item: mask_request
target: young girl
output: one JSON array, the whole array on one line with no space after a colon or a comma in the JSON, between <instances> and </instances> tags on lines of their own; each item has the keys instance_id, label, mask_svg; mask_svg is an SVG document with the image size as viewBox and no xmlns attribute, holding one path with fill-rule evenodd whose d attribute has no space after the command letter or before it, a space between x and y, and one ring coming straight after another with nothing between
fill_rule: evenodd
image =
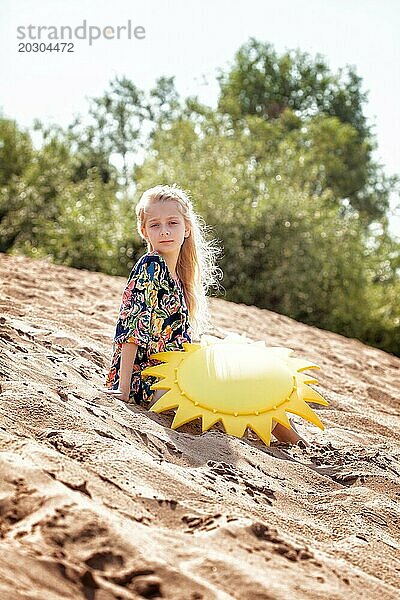
<instances>
[{"instance_id":1,"label":"young girl","mask_svg":"<svg viewBox=\"0 0 400 600\"><path fill-rule=\"evenodd\" d=\"M199 341L201 334L210 326L210 316L207 309L206 294L210 286L218 286L221 270L214 264L220 250L205 240L203 225L193 209L192 204L185 192L175 186L159 185L144 192L136 208L138 234L147 244L147 253L140 258L132 270L123 293L115 333L111 366L106 379L106 392L128 403L145 404L149 409L164 394L165 390L151 391L150 387L157 379L153 377L141 378L141 371L158 362L149 358L155 352L183 350L183 342ZM281 441L296 443L302 439L294 430L288 430L278 423L272 433Z\"/></svg>"},{"instance_id":2,"label":"young girl","mask_svg":"<svg viewBox=\"0 0 400 600\"><path fill-rule=\"evenodd\" d=\"M153 352L183 350L183 343L201 339L200 335L210 325L210 317L207 309L206 296L209 286L218 285L220 270L215 264L219 250L206 240L204 234L205 228L194 211L190 200L184 191L174 186L159 185L144 192L136 208L138 234L147 244L147 253L140 258L132 270L123 294L115 333L112 360L106 383L107 392L128 403L146 404L149 409L165 391L159 389L155 392L149 388L157 379L151 376L142 381L141 370L158 362L149 358Z\"/></svg>"}]
</instances>

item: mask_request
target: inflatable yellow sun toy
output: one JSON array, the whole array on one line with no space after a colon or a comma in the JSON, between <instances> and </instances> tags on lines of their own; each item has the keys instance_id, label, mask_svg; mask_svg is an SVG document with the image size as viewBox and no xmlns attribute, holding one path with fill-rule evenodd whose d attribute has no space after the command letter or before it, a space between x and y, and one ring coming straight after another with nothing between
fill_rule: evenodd
<instances>
[{"instance_id":1,"label":"inflatable yellow sun toy","mask_svg":"<svg viewBox=\"0 0 400 600\"><path fill-rule=\"evenodd\" d=\"M307 385L319 382L301 371L320 368L316 365L304 359L291 357L293 350L282 347L266 347L264 342L248 343L227 338L225 340L207 341L197 344L183 343L184 351L172 351L153 354L151 358L165 363L146 368L142 373L144 377L153 376L161 379L150 387L154 390L167 390L150 410L157 413L178 408L170 428L174 429L197 418L201 418L203 433L220 420L227 434L242 438L248 426L269 446L274 421L291 428L286 412L300 416L324 430L323 425L316 413L308 406L307 401L327 406L328 402L316 391Z\"/></svg>"}]
</instances>

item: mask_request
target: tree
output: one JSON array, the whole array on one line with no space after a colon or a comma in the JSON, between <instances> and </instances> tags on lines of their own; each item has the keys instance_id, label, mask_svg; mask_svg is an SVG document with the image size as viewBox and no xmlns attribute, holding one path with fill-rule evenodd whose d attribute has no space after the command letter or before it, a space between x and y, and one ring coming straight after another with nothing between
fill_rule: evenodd
<instances>
[{"instance_id":1,"label":"tree","mask_svg":"<svg viewBox=\"0 0 400 600\"><path fill-rule=\"evenodd\" d=\"M102 96L90 98L89 108L89 124L84 123L80 117L76 118L70 129L70 137L76 143L78 151L86 159L83 163L85 169L96 165L105 183L109 181L106 174L110 171L109 166L113 158L119 161L122 174L121 185L127 192L130 182L130 172L129 159L131 155L137 153L143 142L142 131L142 125L147 113L145 104L143 92L137 88L133 82L124 77L116 78L110 82L110 87Z\"/></svg>"},{"instance_id":2,"label":"tree","mask_svg":"<svg viewBox=\"0 0 400 600\"><path fill-rule=\"evenodd\" d=\"M174 77L161 77L156 80L156 85L149 91L149 99L147 104L148 118L151 124L150 138L153 131L158 128L167 127L181 114L182 107L180 102L179 95L175 87Z\"/></svg>"},{"instance_id":3,"label":"tree","mask_svg":"<svg viewBox=\"0 0 400 600\"><path fill-rule=\"evenodd\" d=\"M356 73L353 67L347 67L347 81L343 78L344 69L340 69L337 75L332 74L322 55L317 54L315 61L306 53L299 50L288 51L279 57L271 43L263 43L251 37L248 42L242 45L236 54L232 68L226 72L220 70L218 77L220 87L219 110L231 116L234 122L250 114L258 115L268 120L279 118L285 109L289 108L302 119L321 113L337 117L341 122L351 124L362 139L370 136L370 128L363 113L363 106L367 98L367 93L361 91L361 79Z\"/></svg>"},{"instance_id":4,"label":"tree","mask_svg":"<svg viewBox=\"0 0 400 600\"><path fill-rule=\"evenodd\" d=\"M20 129L14 120L4 118L0 118L0 186L4 186L8 184L14 176L21 176L24 170L31 160L33 152L31 139L29 133Z\"/></svg>"},{"instance_id":5,"label":"tree","mask_svg":"<svg viewBox=\"0 0 400 600\"><path fill-rule=\"evenodd\" d=\"M124 272L123 268L131 257L124 245L123 229L117 225L121 222L120 203L116 201L116 182L104 183L96 167L88 170L84 179L75 182L76 156L71 149L67 133L58 126L41 128L43 136L41 149L30 151L28 160L10 178L7 186L0 187L0 251L23 254L36 257L50 256L56 262L80 268L105 271L115 274ZM4 135L2 147L6 155L10 145L9 138ZM20 139L17 131L11 140ZM30 147L28 141L23 136L24 144Z\"/></svg>"},{"instance_id":6,"label":"tree","mask_svg":"<svg viewBox=\"0 0 400 600\"><path fill-rule=\"evenodd\" d=\"M121 185L125 195L132 181L131 172L135 165L141 159L141 153L151 138L153 129L157 127L168 127L168 123L177 117L181 108L173 77L160 77L147 95L126 77L116 78L110 82L109 88L102 96L89 98L89 123L79 115L69 127L69 136L80 159L76 180L83 179L88 169L96 166L105 184L115 177L115 168L111 165L116 163L122 172Z\"/></svg>"},{"instance_id":7,"label":"tree","mask_svg":"<svg viewBox=\"0 0 400 600\"><path fill-rule=\"evenodd\" d=\"M376 148L376 143L363 111L368 94L361 89L362 80L351 65L339 70L338 74L332 74L322 55L317 55L314 61L306 52L288 51L279 56L270 43L263 43L252 38L236 52L234 63L227 72L221 71L218 78L220 85L219 111L229 117L235 129L246 127L247 116L256 116L270 123L279 120L291 130L297 129L305 144L316 145L316 125L319 138L317 145L323 142L331 146L333 153L327 176L327 185L338 192L341 199L346 198L354 209L359 211L366 224L382 217L389 206L389 193L397 178L385 177L381 167L372 160L372 153ZM346 138L338 149L336 142L330 138L332 128ZM336 123L344 125L340 130ZM322 122L326 126L321 129Z\"/></svg>"}]
</instances>

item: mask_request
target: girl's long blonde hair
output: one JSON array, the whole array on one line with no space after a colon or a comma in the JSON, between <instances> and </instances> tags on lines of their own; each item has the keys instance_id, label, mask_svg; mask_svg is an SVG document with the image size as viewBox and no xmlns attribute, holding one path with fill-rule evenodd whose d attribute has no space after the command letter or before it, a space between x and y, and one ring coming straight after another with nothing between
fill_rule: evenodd
<instances>
[{"instance_id":1,"label":"girl's long blonde hair","mask_svg":"<svg viewBox=\"0 0 400 600\"><path fill-rule=\"evenodd\" d=\"M208 290L212 287L219 289L219 281L222 277L222 272L216 265L216 260L221 251L219 247L215 245L215 240L207 241L205 235L208 229L201 217L196 214L187 193L174 184L172 185L158 185L145 191L136 206L137 226L138 232L141 238L146 241L143 232L145 227L148 207L157 202L176 201L178 209L183 216L186 227L190 227L190 235L185 238L180 251L176 267L176 272L182 283L184 295L189 314L190 322L193 333L193 338L199 340L202 333L211 327L211 318L208 308L206 298ZM148 252L152 251L151 244L147 242Z\"/></svg>"}]
</instances>

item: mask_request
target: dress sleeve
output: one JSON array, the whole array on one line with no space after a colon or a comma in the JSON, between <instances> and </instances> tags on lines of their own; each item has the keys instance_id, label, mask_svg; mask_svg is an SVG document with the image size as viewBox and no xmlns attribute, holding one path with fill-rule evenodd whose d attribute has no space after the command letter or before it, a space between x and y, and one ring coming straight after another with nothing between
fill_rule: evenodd
<instances>
[{"instance_id":1,"label":"dress sleeve","mask_svg":"<svg viewBox=\"0 0 400 600\"><path fill-rule=\"evenodd\" d=\"M151 339L151 313L157 302L157 294L159 278L159 265L145 256L134 267L131 272L124 290L122 296L116 328L114 342L119 343L134 343L140 346L147 346Z\"/></svg>"}]
</instances>

